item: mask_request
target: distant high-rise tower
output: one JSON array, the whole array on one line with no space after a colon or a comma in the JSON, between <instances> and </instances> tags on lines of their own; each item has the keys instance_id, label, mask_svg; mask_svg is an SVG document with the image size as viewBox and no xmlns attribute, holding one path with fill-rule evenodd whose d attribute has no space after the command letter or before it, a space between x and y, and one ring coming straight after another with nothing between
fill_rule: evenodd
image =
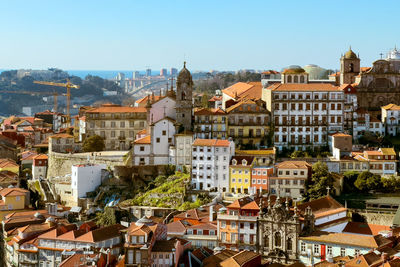
<instances>
[{"instance_id":1,"label":"distant high-rise tower","mask_svg":"<svg viewBox=\"0 0 400 267\"><path fill-rule=\"evenodd\" d=\"M184 62L183 69L179 73L177 78L176 87L176 120L179 126L178 133L184 130L191 131L192 129L192 107L193 109L192 98L193 84L192 75L186 67L186 62Z\"/></svg>"},{"instance_id":2,"label":"distant high-rise tower","mask_svg":"<svg viewBox=\"0 0 400 267\"><path fill-rule=\"evenodd\" d=\"M163 77L167 76L167 69L163 68L160 70L160 76L165 76Z\"/></svg>"},{"instance_id":3,"label":"distant high-rise tower","mask_svg":"<svg viewBox=\"0 0 400 267\"><path fill-rule=\"evenodd\" d=\"M171 68L170 71L170 75L172 76L176 76L177 74L177 69L175 68Z\"/></svg>"},{"instance_id":4,"label":"distant high-rise tower","mask_svg":"<svg viewBox=\"0 0 400 267\"><path fill-rule=\"evenodd\" d=\"M134 79L138 79L140 76L140 75L139 71L134 71L132 75L133 80Z\"/></svg>"},{"instance_id":5,"label":"distant high-rise tower","mask_svg":"<svg viewBox=\"0 0 400 267\"><path fill-rule=\"evenodd\" d=\"M146 69L146 76L149 77L151 76L151 69Z\"/></svg>"}]
</instances>

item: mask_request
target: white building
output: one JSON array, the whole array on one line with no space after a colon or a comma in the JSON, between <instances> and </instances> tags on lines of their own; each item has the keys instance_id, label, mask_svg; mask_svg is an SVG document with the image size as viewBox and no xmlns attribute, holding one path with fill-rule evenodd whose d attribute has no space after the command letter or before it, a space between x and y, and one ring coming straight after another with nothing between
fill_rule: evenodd
<instances>
[{"instance_id":1,"label":"white building","mask_svg":"<svg viewBox=\"0 0 400 267\"><path fill-rule=\"evenodd\" d=\"M235 152L235 147L234 142L229 140L209 139L196 139L192 146L192 186L197 190L206 190L217 189L218 191L227 192L229 191L229 163L231 158Z\"/></svg>"},{"instance_id":2,"label":"white building","mask_svg":"<svg viewBox=\"0 0 400 267\"><path fill-rule=\"evenodd\" d=\"M101 174L103 169L106 169L107 166L104 164L83 164L79 165L73 165L71 168L72 173L71 176L71 182L72 196L77 203L78 199L86 197L86 193L89 192L94 191L97 187L101 185L102 181L102 176Z\"/></svg>"},{"instance_id":3,"label":"white building","mask_svg":"<svg viewBox=\"0 0 400 267\"><path fill-rule=\"evenodd\" d=\"M175 107L176 103L175 99L169 96L166 96L161 98L155 102L151 104L150 112L150 116L149 120L150 124L151 124L160 120L167 117L176 120L176 112Z\"/></svg>"},{"instance_id":4,"label":"white building","mask_svg":"<svg viewBox=\"0 0 400 267\"><path fill-rule=\"evenodd\" d=\"M388 104L388 105L381 107L381 119L385 129L385 133L389 135L395 136L399 133L400 121L400 106L393 104Z\"/></svg>"},{"instance_id":5,"label":"white building","mask_svg":"<svg viewBox=\"0 0 400 267\"><path fill-rule=\"evenodd\" d=\"M322 146L327 145L327 137L329 133L339 132L343 131L343 125L344 93L339 87L324 83L308 83L308 74L300 67L295 69L288 69L283 72L281 83L276 83L266 88L263 88L262 99L266 102L267 108L271 113L271 117L275 128L275 146L280 150L287 147L303 150L307 147Z\"/></svg>"},{"instance_id":6,"label":"white building","mask_svg":"<svg viewBox=\"0 0 400 267\"><path fill-rule=\"evenodd\" d=\"M48 156L44 154L40 154L35 156L34 156L32 160L32 178L35 179L46 178L47 174Z\"/></svg>"},{"instance_id":7,"label":"white building","mask_svg":"<svg viewBox=\"0 0 400 267\"><path fill-rule=\"evenodd\" d=\"M133 150L133 161L134 165L165 165L169 164L169 160L170 146L173 146L175 142L174 138L175 132L175 120L168 117L165 117L154 123L150 125L150 133L134 141Z\"/></svg>"},{"instance_id":8,"label":"white building","mask_svg":"<svg viewBox=\"0 0 400 267\"><path fill-rule=\"evenodd\" d=\"M372 133L370 134L380 135L384 134L384 127L382 122L378 119L366 111L362 109L358 109L358 110L354 112L353 119L354 117L353 126L353 138L356 139L363 135L367 132Z\"/></svg>"},{"instance_id":9,"label":"white building","mask_svg":"<svg viewBox=\"0 0 400 267\"><path fill-rule=\"evenodd\" d=\"M193 137L193 133L183 133L179 134L175 134L175 146L170 146L169 151L169 164L174 165L175 165L177 170L182 171L184 166L185 166L187 170L190 170L192 165L192 149Z\"/></svg>"}]
</instances>

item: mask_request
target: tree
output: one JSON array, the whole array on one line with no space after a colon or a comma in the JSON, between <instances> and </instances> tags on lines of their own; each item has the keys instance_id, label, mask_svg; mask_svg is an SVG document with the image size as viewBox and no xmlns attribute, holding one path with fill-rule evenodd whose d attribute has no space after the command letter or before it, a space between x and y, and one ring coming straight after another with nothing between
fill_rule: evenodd
<instances>
[{"instance_id":1,"label":"tree","mask_svg":"<svg viewBox=\"0 0 400 267\"><path fill-rule=\"evenodd\" d=\"M109 207L105 207L104 212L102 213L98 213L97 216L96 220L98 225L104 226L108 226L118 223L115 221L117 221L114 208Z\"/></svg>"},{"instance_id":2,"label":"tree","mask_svg":"<svg viewBox=\"0 0 400 267\"><path fill-rule=\"evenodd\" d=\"M346 193L350 193L356 191L357 191L357 188L355 186L355 182L357 179L359 175L359 173L354 171L349 171L344 173L343 191Z\"/></svg>"},{"instance_id":3,"label":"tree","mask_svg":"<svg viewBox=\"0 0 400 267\"><path fill-rule=\"evenodd\" d=\"M307 190L306 197L308 199L317 199L326 195L327 193L327 188L333 188L333 184L334 180L333 175L329 172L327 164L319 161L313 165L312 168L313 173L310 181L307 182L306 186Z\"/></svg>"},{"instance_id":4,"label":"tree","mask_svg":"<svg viewBox=\"0 0 400 267\"><path fill-rule=\"evenodd\" d=\"M84 143L83 144L83 151L86 152L90 152L103 151L105 147L104 141L103 138L97 135L93 135L85 139Z\"/></svg>"},{"instance_id":5,"label":"tree","mask_svg":"<svg viewBox=\"0 0 400 267\"><path fill-rule=\"evenodd\" d=\"M357 179L354 184L357 189L361 191L364 191L380 189L381 187L381 177L378 175L376 175L368 171L364 171L358 175Z\"/></svg>"}]
</instances>

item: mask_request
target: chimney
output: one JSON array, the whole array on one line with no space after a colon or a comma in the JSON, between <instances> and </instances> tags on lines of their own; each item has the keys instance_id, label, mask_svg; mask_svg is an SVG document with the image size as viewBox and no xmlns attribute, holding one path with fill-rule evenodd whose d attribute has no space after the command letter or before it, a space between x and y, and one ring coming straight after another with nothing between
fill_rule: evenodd
<instances>
[{"instance_id":1,"label":"chimney","mask_svg":"<svg viewBox=\"0 0 400 267\"><path fill-rule=\"evenodd\" d=\"M212 222L213 220L213 211L214 213L213 208L214 207L212 204L209 209L209 221Z\"/></svg>"},{"instance_id":2,"label":"chimney","mask_svg":"<svg viewBox=\"0 0 400 267\"><path fill-rule=\"evenodd\" d=\"M109 249L107 249L107 265L105 266L110 266L110 264L111 250Z\"/></svg>"}]
</instances>

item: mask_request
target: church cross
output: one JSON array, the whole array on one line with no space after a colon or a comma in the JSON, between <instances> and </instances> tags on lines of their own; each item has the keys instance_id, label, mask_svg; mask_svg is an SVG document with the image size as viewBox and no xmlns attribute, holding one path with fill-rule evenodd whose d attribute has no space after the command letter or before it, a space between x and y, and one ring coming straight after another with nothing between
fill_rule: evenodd
<instances>
[{"instance_id":1,"label":"church cross","mask_svg":"<svg viewBox=\"0 0 400 267\"><path fill-rule=\"evenodd\" d=\"M383 58L383 53L378 54L380 55L381 59Z\"/></svg>"},{"instance_id":2,"label":"church cross","mask_svg":"<svg viewBox=\"0 0 400 267\"><path fill-rule=\"evenodd\" d=\"M327 194L329 197L330 190L331 188L329 186L325 189L327 189Z\"/></svg>"},{"instance_id":3,"label":"church cross","mask_svg":"<svg viewBox=\"0 0 400 267\"><path fill-rule=\"evenodd\" d=\"M164 109L163 114L164 119L166 115L166 106L163 106L163 111Z\"/></svg>"}]
</instances>

